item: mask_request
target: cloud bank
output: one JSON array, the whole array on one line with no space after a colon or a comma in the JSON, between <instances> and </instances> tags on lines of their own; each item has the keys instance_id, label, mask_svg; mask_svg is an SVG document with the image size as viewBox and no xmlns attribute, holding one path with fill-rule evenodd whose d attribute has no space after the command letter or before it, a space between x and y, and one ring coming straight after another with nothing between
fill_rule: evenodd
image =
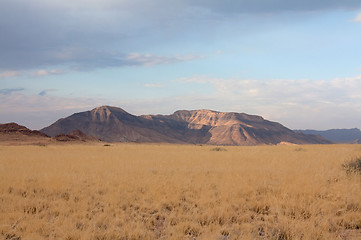
<instances>
[{"instance_id":1,"label":"cloud bank","mask_svg":"<svg viewBox=\"0 0 361 240\"><path fill-rule=\"evenodd\" d=\"M347 78L341 78L330 80L309 80L305 79L297 80L268 80L262 81L258 80L226 79L209 78L203 77L177 80L189 84L194 82L213 86L214 92L211 99L206 97L203 106L212 105L217 109L231 111L242 111L263 116L285 124L290 127L295 128L317 128L321 129L330 128L354 127L356 126L361 127L361 95L359 91L361 88L361 76Z\"/></svg>"},{"instance_id":2,"label":"cloud bank","mask_svg":"<svg viewBox=\"0 0 361 240\"><path fill-rule=\"evenodd\" d=\"M23 89L3 89L0 95L0 108L3 109L2 113L13 114L42 112L48 114L47 119L52 119L47 121L40 119L36 122L36 127L43 127L57 120L54 116L65 117L54 114L56 111L60 112L65 111L72 113L82 110L88 110L101 105L113 105L121 107L133 114L169 114L176 110L183 109L209 109L221 111L227 111L244 112L250 114L261 115L267 119L280 122L290 128L297 129L315 128L320 129L361 127L361 92L361 76L355 77L313 81L309 80L280 80L276 79L264 81L257 80L206 78L208 77L181 78L175 81L176 87L193 86L194 83L210 86L212 90L209 94L185 94L163 98L143 99L139 98L126 100L122 99L78 98L61 97L46 95L51 89L45 90L38 95L29 96L19 92ZM163 87L156 84L148 84L144 87ZM0 115L0 119L4 119L4 116Z\"/></svg>"},{"instance_id":3,"label":"cloud bank","mask_svg":"<svg viewBox=\"0 0 361 240\"><path fill-rule=\"evenodd\" d=\"M154 46L160 46L178 41L184 37L192 40L193 36L197 36L206 41L211 36L217 35L217 29L222 29L228 24L234 22L243 23L234 16L249 15L257 16L287 13L323 12L337 9L346 10L361 9L361 2L352 0L312 0L299 1L277 0L260 0L256 1L246 0L235 1L231 0L220 1L216 0L179 0L169 1L161 0L147 1L143 0L123 1L110 0L98 1L92 0L88 1L82 0L72 1L68 0L54 1L36 0L32 1L18 0L3 0L0 4L0 30L1 34L0 43L0 71L16 71L57 66L67 67L71 66L75 69L87 69L144 64L167 64L187 60L187 57L161 57L144 55ZM136 56L131 52L138 52Z\"/></svg>"},{"instance_id":4,"label":"cloud bank","mask_svg":"<svg viewBox=\"0 0 361 240\"><path fill-rule=\"evenodd\" d=\"M23 72L17 71L3 71L5 72L0 72L0 79L4 78L8 78L15 77L23 74L21 73Z\"/></svg>"},{"instance_id":5,"label":"cloud bank","mask_svg":"<svg viewBox=\"0 0 361 240\"><path fill-rule=\"evenodd\" d=\"M360 95L357 90L361 88L360 77L325 80L294 80L292 74L289 80L256 80L252 79L197 77L179 79L174 82L166 80L196 74L208 74L216 76L237 76L242 71L257 72L273 73L268 69L279 63L280 71L288 66L283 66L286 62L299 61L304 64L302 71L311 73L306 77L317 77L317 70L308 66L324 63L326 71L331 68L340 69L335 75L343 76L350 62L357 60L359 35L350 35L350 29L338 32L341 27L333 29L337 21L345 19L345 11L359 12L361 4L360 0L310 0L300 1L278 0L172 0L131 0L122 1L116 0L68 0L58 1L36 0L1 0L0 5L0 84L5 83L0 92L1 120L11 113L25 119L25 114L30 114L34 122L42 127L56 120L54 112L72 112L89 109L104 104L120 106L133 113L142 114L147 112L168 114L177 109L206 108L223 111L235 111L261 115L267 118L281 122L292 128L305 128L314 126L319 128L348 127L360 126ZM144 97L144 99L130 99L72 98L67 88L58 91L70 95L61 97L51 93L52 88L61 88L63 81L76 88L75 80L85 83L88 77L90 82L99 77L110 86L129 86L128 79L140 82L136 87L147 89L143 93L168 91L165 98ZM74 74L75 71L87 71L128 67L144 67L141 75L136 70L97 72L91 76L87 73ZM151 66L172 64L183 67L155 68ZM221 49L217 58L206 57L216 49ZM259 36L244 42L246 46L242 46L242 40L253 34ZM195 86L205 86L210 92L195 90ZM344 29L359 26L348 22ZM296 19L301 19L300 24L288 24ZM360 13L352 21L361 22ZM343 55L339 59L325 63L327 59L332 59ZM287 71L297 76L300 71ZM290 44L286 46L279 46L289 40ZM190 64L180 64L188 61L195 61ZM316 49L316 54L306 54ZM278 24L287 26L276 29ZM102 95L107 89L98 90ZM315 15L316 21L308 20ZM70 74L65 76L54 77L61 74ZM321 13L325 16L319 21ZM315 22L317 28L311 28ZM353 17L347 16L346 21ZM325 37L317 38L318 34Z\"/></svg>"}]
</instances>

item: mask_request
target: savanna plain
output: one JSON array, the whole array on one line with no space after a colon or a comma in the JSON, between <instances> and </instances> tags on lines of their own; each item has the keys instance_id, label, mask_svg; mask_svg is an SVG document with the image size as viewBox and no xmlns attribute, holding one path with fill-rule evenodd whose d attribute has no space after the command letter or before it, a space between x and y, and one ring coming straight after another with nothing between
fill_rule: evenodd
<instances>
[{"instance_id":1,"label":"savanna plain","mask_svg":"<svg viewBox=\"0 0 361 240\"><path fill-rule=\"evenodd\" d=\"M144 144L70 144L54 145L0 146L0 238L7 239L156 239L296 239L361 239L361 179L359 173L346 170L344 165L361 155L361 145L304 145L237 147L225 147L190 145Z\"/></svg>"}]
</instances>

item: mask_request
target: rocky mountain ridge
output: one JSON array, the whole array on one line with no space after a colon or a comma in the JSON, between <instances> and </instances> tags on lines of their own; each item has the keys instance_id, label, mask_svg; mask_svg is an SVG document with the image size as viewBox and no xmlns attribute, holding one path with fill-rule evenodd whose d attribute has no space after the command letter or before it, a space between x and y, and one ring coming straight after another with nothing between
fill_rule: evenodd
<instances>
[{"instance_id":1,"label":"rocky mountain ridge","mask_svg":"<svg viewBox=\"0 0 361 240\"><path fill-rule=\"evenodd\" d=\"M278 123L266 120L259 116L233 112L220 112L209 110L183 110L177 111L170 115L146 115L136 116L128 113L120 108L108 106L102 106L89 111L76 113L66 118L60 119L51 125L40 131L50 136L55 136L59 134L67 134L73 130L78 129L86 134L108 142L158 142L177 143L200 144L229 145L242 145L277 144L281 142L288 142L298 144L322 144L330 142L319 136L297 133L285 127Z\"/></svg>"}]
</instances>

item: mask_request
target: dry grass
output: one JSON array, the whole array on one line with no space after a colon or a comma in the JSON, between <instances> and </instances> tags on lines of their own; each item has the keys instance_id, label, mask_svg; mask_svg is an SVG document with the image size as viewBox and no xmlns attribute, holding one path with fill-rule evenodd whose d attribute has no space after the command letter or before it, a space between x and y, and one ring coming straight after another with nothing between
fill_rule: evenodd
<instances>
[{"instance_id":1,"label":"dry grass","mask_svg":"<svg viewBox=\"0 0 361 240\"><path fill-rule=\"evenodd\" d=\"M357 145L225 147L226 151L211 151L214 147L208 146L151 145L134 144L111 145L106 147L102 145L38 146L0 146L0 238L11 239L181 239L361 239L361 180L359 174L347 174L342 164L361 154L361 147Z\"/></svg>"}]
</instances>

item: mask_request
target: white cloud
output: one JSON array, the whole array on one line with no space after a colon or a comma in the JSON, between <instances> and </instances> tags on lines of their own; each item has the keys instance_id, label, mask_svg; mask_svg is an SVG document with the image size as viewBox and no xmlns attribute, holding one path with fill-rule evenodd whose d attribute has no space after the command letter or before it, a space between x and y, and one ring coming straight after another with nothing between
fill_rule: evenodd
<instances>
[{"instance_id":1,"label":"white cloud","mask_svg":"<svg viewBox=\"0 0 361 240\"><path fill-rule=\"evenodd\" d=\"M359 13L353 20L353 22L361 22L361 13Z\"/></svg>"},{"instance_id":2,"label":"white cloud","mask_svg":"<svg viewBox=\"0 0 361 240\"><path fill-rule=\"evenodd\" d=\"M269 120L276 121L292 129L320 129L361 127L361 95L359 89L361 89L361 76L328 80L281 80L277 79L269 80L207 78L203 77L184 78L174 82L174 84L189 84L191 89L193 83L202 84L214 90L205 94L194 93L168 97L164 98L122 99L80 98L60 97L42 94L44 96L32 95L26 95L19 91L13 91L9 94L0 94L0 122L8 121L16 121L16 119L9 119L9 116L16 116L20 119L32 119L32 124L37 127L47 126L61 117L65 117L64 113L68 114L88 110L101 105L111 105L120 107L132 114L168 114L181 109L208 109L224 111L244 112L250 114L260 115ZM158 85L149 83L148 87L154 87Z\"/></svg>"},{"instance_id":3,"label":"white cloud","mask_svg":"<svg viewBox=\"0 0 361 240\"><path fill-rule=\"evenodd\" d=\"M3 78L9 78L19 76L23 74L21 71L3 71L5 72L0 72L0 79Z\"/></svg>"},{"instance_id":4,"label":"white cloud","mask_svg":"<svg viewBox=\"0 0 361 240\"><path fill-rule=\"evenodd\" d=\"M144 84L145 87L150 88L162 88L166 86L165 84L161 83L148 83Z\"/></svg>"},{"instance_id":5,"label":"white cloud","mask_svg":"<svg viewBox=\"0 0 361 240\"><path fill-rule=\"evenodd\" d=\"M8 71L0 72L0 79L3 78L10 78L19 76L23 76L38 77L52 75L56 75L66 73L62 70L54 69L50 70L46 70L42 69L41 70L33 71L32 72L26 71Z\"/></svg>"},{"instance_id":6,"label":"white cloud","mask_svg":"<svg viewBox=\"0 0 361 240\"><path fill-rule=\"evenodd\" d=\"M0 95L0 108L5 112L10 113L48 111L54 111L68 109L80 109L100 105L103 99L81 98L72 98L53 96L43 95L45 96L33 95L28 95L20 93L14 93L12 94L8 94Z\"/></svg>"},{"instance_id":7,"label":"white cloud","mask_svg":"<svg viewBox=\"0 0 361 240\"><path fill-rule=\"evenodd\" d=\"M65 72L62 70L54 69L50 70L46 70L42 69L43 70L40 70L33 72L30 73L30 76L34 77L38 77L52 75L57 75L62 74Z\"/></svg>"},{"instance_id":8,"label":"white cloud","mask_svg":"<svg viewBox=\"0 0 361 240\"><path fill-rule=\"evenodd\" d=\"M214 92L206 97L204 96L204 102L194 101L194 107L201 106L207 101L206 108L214 108L223 111L231 111L244 112L252 114L261 115L266 118L281 122L292 128L317 128L322 129L340 127L361 127L361 95L358 90L361 89L361 75L349 78L340 78L327 81L325 80L309 80L305 79L297 80L281 80L277 79L269 80L255 80L208 78L203 77L197 78L182 79L178 82L187 83L200 83L207 84L213 88ZM196 98L201 99L202 95Z\"/></svg>"},{"instance_id":9,"label":"white cloud","mask_svg":"<svg viewBox=\"0 0 361 240\"><path fill-rule=\"evenodd\" d=\"M205 84L210 82L210 79L206 76L194 76L196 77L180 78L177 79L173 82L184 83L194 83Z\"/></svg>"},{"instance_id":10,"label":"white cloud","mask_svg":"<svg viewBox=\"0 0 361 240\"><path fill-rule=\"evenodd\" d=\"M53 67L61 65L77 65L104 68L113 63L112 54L105 54L115 50L119 53L128 53L129 49L133 51L149 51L149 49L159 49L166 45L166 48L178 46L178 42L184 42L186 47L194 41L207 44L208 41L215 42L220 39L247 35L255 31L262 31L269 27L255 21L250 24L242 18L253 16L260 17L266 15L277 15L277 13L307 13L303 15L308 20L310 11L317 14L323 11L329 11L339 9L359 9L361 5L360 1L350 0L335 1L315 0L293 1L286 0L272 1L268 0L250 1L243 0L239 1L199 0L195 1L175 0L171 1L157 0L148 1L140 0L73 0L51 1L41 0L25 1L1 0L0 21L3 25L2 30L0 49L0 65L5 68L20 69L35 69L46 66ZM149 57L143 56L143 62L150 65L170 61L163 58L153 61L149 61ZM235 16L240 16L243 21L235 21ZM231 34L228 33L228 28L232 29ZM33 28L29 31L30 26L38 26ZM233 34L240 31L241 35Z\"/></svg>"},{"instance_id":11,"label":"white cloud","mask_svg":"<svg viewBox=\"0 0 361 240\"><path fill-rule=\"evenodd\" d=\"M24 125L32 129L39 129L51 124L60 118L66 117L77 112L90 110L101 105L113 105L118 106L117 102L108 99L96 98L79 98L63 97L48 95L28 95L18 92L13 92L10 94L0 94L0 123L11 122L16 122ZM47 89L46 91L53 90L51 89Z\"/></svg>"},{"instance_id":12,"label":"white cloud","mask_svg":"<svg viewBox=\"0 0 361 240\"><path fill-rule=\"evenodd\" d=\"M327 100L333 102L343 101L351 96L358 96L361 88L361 75L348 78L338 78L331 80L310 80L306 79L294 80L289 80L273 79L269 80L239 79L232 78L228 79L199 77L177 79L177 81L183 83L201 83L213 86L216 95L226 97L226 98L255 97L266 100L271 99L277 102L284 102L293 99L298 100L295 102L303 102Z\"/></svg>"}]
</instances>

